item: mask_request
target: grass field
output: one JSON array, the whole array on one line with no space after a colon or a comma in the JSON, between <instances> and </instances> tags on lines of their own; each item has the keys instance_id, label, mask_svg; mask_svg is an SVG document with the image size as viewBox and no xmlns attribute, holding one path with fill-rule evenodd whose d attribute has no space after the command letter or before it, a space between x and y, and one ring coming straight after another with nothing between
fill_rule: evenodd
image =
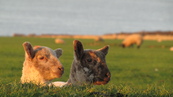
<instances>
[{"instance_id":1,"label":"grass field","mask_svg":"<svg viewBox=\"0 0 173 97\"><path fill-rule=\"evenodd\" d=\"M173 46L173 41L164 41L160 42L152 41L144 41L144 42L140 49L134 48L136 47L130 48L126 48L124 49L118 46L121 42L121 40L106 40L103 42L95 42L92 40L84 40L80 39L83 44L85 49L98 49L106 45L110 45L109 53L106 58L108 67L111 72L111 81L107 85L95 86L88 86L72 87L72 86L60 88L50 87L43 87L37 86L33 84L23 84L19 83L20 81L22 66L24 59L24 51L22 45L23 42L28 41L33 45L42 45L47 46L53 49L59 48L63 48L63 54L60 58L61 63L65 66L65 72L62 78L56 79L54 81L58 80L61 81L67 81L69 74L70 69L73 58L73 47L72 43L73 39L64 39L65 44L55 44L53 38L38 38L16 37L0 37L0 97L17 97L15 96L22 97L50 97L55 96L69 97L67 96L74 97L84 96L87 97L97 97L104 96L102 97L113 96L117 96L140 97L173 97L173 52L169 51L169 47Z\"/></svg>"}]
</instances>

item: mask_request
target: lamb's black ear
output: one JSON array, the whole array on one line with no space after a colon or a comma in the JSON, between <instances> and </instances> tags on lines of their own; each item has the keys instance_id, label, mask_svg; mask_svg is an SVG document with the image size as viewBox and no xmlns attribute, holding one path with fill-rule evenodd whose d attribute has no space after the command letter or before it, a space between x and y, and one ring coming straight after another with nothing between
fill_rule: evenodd
<instances>
[{"instance_id":1,"label":"lamb's black ear","mask_svg":"<svg viewBox=\"0 0 173 97\"><path fill-rule=\"evenodd\" d=\"M77 40L74 40L73 43L75 56L77 60L80 60L84 52L83 46L81 42Z\"/></svg>"},{"instance_id":2,"label":"lamb's black ear","mask_svg":"<svg viewBox=\"0 0 173 97\"><path fill-rule=\"evenodd\" d=\"M62 54L62 50L63 49L59 48L53 51L57 52L56 53L58 59Z\"/></svg>"},{"instance_id":3,"label":"lamb's black ear","mask_svg":"<svg viewBox=\"0 0 173 97\"><path fill-rule=\"evenodd\" d=\"M32 59L34 56L34 51L32 46L29 42L25 42L22 44L25 52L25 58L30 59Z\"/></svg>"},{"instance_id":4,"label":"lamb's black ear","mask_svg":"<svg viewBox=\"0 0 173 97\"><path fill-rule=\"evenodd\" d=\"M102 48L98 49L98 51L100 51L104 53L106 55L107 55L109 48L108 44L107 46L105 46Z\"/></svg>"}]
</instances>

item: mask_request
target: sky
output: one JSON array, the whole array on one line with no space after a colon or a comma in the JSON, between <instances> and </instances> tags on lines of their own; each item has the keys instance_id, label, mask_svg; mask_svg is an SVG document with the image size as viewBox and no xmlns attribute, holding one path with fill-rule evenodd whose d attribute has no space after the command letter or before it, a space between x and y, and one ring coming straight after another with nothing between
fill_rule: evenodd
<instances>
[{"instance_id":1,"label":"sky","mask_svg":"<svg viewBox=\"0 0 173 97\"><path fill-rule=\"evenodd\" d=\"M109 33L129 32L146 31L157 31L155 30L168 31L173 30L173 0L0 0L0 36L10 36L15 33L26 34L70 34L93 35L101 35Z\"/></svg>"}]
</instances>

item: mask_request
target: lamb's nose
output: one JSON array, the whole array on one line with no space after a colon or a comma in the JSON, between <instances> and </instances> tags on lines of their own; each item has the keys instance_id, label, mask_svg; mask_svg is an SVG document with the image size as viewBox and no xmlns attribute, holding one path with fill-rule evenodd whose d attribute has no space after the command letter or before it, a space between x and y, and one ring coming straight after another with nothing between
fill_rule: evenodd
<instances>
[{"instance_id":1,"label":"lamb's nose","mask_svg":"<svg viewBox=\"0 0 173 97\"><path fill-rule=\"evenodd\" d=\"M108 74L107 72L105 76L109 78L111 77L111 75L109 71Z\"/></svg>"},{"instance_id":2,"label":"lamb's nose","mask_svg":"<svg viewBox=\"0 0 173 97\"><path fill-rule=\"evenodd\" d=\"M59 67L57 68L61 71L64 71L64 67Z\"/></svg>"}]
</instances>

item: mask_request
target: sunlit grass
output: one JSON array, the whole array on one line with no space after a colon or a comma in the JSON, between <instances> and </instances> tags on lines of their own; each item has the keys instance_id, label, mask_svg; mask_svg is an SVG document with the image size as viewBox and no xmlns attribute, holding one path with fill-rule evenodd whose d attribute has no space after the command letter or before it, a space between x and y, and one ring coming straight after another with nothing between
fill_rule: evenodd
<instances>
[{"instance_id":1,"label":"sunlit grass","mask_svg":"<svg viewBox=\"0 0 173 97\"><path fill-rule=\"evenodd\" d=\"M41 87L36 85L30 84L26 84L22 85L20 82L20 79L22 71L22 66L24 59L24 53L22 45L23 42L28 41L33 45L40 45L47 46L53 49L59 48L63 48L63 54L60 58L61 63L64 64L65 72L62 78L56 79L54 81L58 80L63 81L67 81L69 76L70 69L73 58L73 48L72 41L75 39L64 39L65 44L55 44L53 38L38 38L16 37L0 37L0 96L12 96L10 97L19 96L29 96L27 97L36 96L34 97L43 96L64 96L62 97L71 96L89 96L93 97L98 96L98 97L103 96L120 96L124 95L131 96L156 97L160 96L169 97L173 96L173 65L173 52L169 51L169 47L173 46L173 41L164 41L159 43L155 41L144 41L144 42L140 49L134 48L136 47L130 48L126 48L124 49L118 46L122 40L106 40L103 42L96 42L93 40L88 40L80 39L86 49L98 49L106 45L110 45L109 53L106 58L108 66L111 72L111 81L107 85L99 86L82 86L80 87L72 86L60 88L50 87Z\"/></svg>"}]
</instances>

